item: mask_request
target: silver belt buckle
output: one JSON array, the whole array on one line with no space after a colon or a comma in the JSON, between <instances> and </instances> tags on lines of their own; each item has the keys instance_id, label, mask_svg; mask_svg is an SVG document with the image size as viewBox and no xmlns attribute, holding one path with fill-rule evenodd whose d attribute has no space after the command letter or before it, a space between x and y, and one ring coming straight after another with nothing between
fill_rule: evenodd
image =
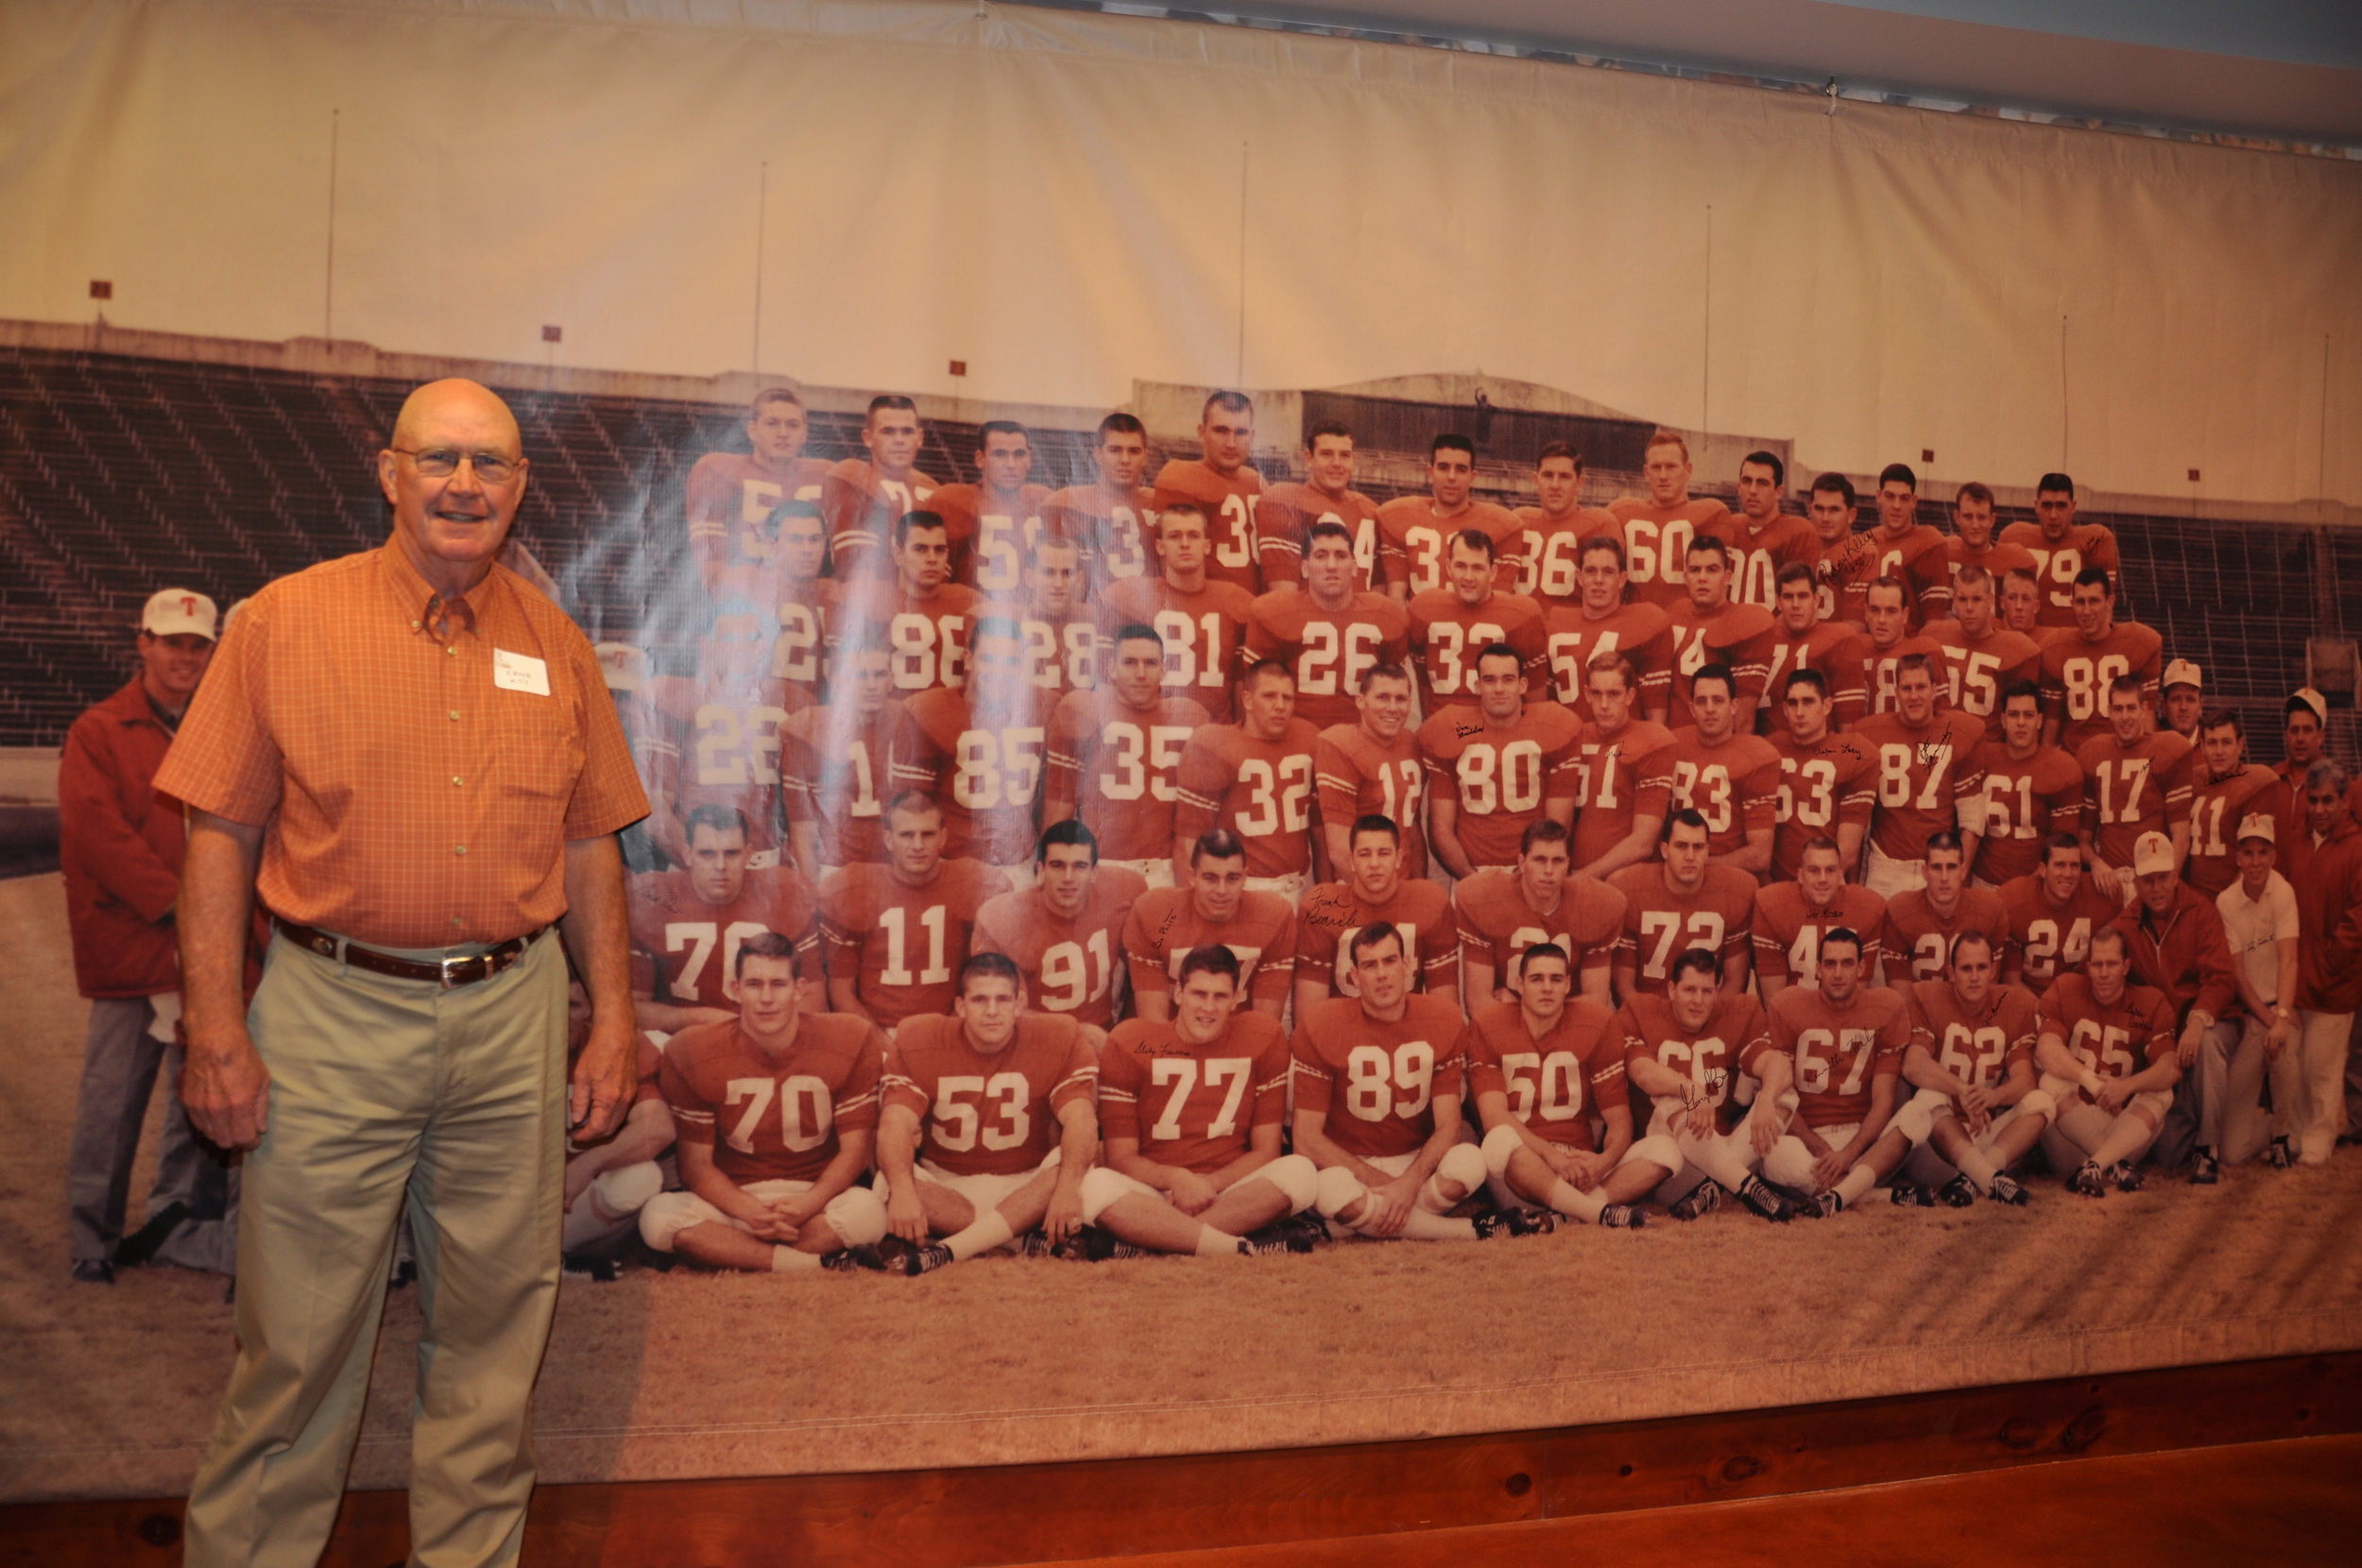
<instances>
[{"instance_id":1,"label":"silver belt buckle","mask_svg":"<svg viewBox=\"0 0 2362 1568\"><path fill-rule=\"evenodd\" d=\"M456 968L477 961L481 955L454 958L447 957L439 962L441 975L440 987L447 991L473 981L454 977Z\"/></svg>"}]
</instances>

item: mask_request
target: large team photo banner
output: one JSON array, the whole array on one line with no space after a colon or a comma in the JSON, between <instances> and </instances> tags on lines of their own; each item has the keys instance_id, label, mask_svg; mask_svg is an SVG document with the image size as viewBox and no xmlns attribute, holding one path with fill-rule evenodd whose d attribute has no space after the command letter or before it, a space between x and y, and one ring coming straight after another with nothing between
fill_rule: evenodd
<instances>
[{"instance_id":1,"label":"large team photo banner","mask_svg":"<svg viewBox=\"0 0 2362 1568\"><path fill-rule=\"evenodd\" d=\"M12 1026L0 1082L0 1501L186 1492L238 1354L241 1157L195 1135L178 1105L180 801L150 790L184 718L298 660L362 668L334 625L305 645L268 584L386 545L403 486L517 498L498 589L581 632L580 695L626 747L650 814L624 832L638 1078L621 1132L567 1150L563 1279L533 1406L540 1478L556 1482L902 1469L1332 1444L1739 1409L2362 1347L2362 1184L2346 1043L2362 986L2353 586L2362 583L2362 171L2350 162L1297 30L935 0L646 7L611 0L34 0L0 10L1 990ZM351 1484L404 1485L437 1249L405 1230L393 1250ZM490 727L486 776L517 795L568 789L590 761ZM564 641L487 655L498 702L568 696ZM453 398L515 423L514 452L435 422ZM267 909L251 945L328 942Z\"/></svg>"}]
</instances>

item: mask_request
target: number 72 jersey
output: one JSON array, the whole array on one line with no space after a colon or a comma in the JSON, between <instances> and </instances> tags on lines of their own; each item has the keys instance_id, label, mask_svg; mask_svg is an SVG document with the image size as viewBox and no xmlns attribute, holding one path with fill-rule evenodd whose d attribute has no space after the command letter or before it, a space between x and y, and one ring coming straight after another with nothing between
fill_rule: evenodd
<instances>
[{"instance_id":1,"label":"number 72 jersey","mask_svg":"<svg viewBox=\"0 0 2362 1568\"><path fill-rule=\"evenodd\" d=\"M1292 1064L1288 1039L1277 1020L1249 1008L1240 1008L1213 1041L1198 1046L1183 1041L1172 1025L1136 1018L1118 1025L1100 1051L1099 1103L1102 1132L1105 1138L1138 1138L1140 1154L1155 1162L1210 1176L1247 1151L1254 1128L1282 1124Z\"/></svg>"}]
</instances>

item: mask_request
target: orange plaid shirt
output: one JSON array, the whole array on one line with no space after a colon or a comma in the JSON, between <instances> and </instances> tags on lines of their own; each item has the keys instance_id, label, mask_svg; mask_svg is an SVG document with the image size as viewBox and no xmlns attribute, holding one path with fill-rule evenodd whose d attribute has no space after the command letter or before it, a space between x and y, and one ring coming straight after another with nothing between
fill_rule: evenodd
<instances>
[{"instance_id":1,"label":"orange plaid shirt","mask_svg":"<svg viewBox=\"0 0 2362 1568\"><path fill-rule=\"evenodd\" d=\"M381 947L432 949L501 942L548 925L564 912L563 842L611 834L649 812L627 745L590 642L562 611L502 565L462 598L441 602L395 544L274 580L247 603L222 641L155 782L158 792L231 821L265 827L257 889L265 906L285 919ZM495 684L496 650L514 656L509 685ZM540 660L546 695L529 690L532 660Z\"/></svg>"}]
</instances>

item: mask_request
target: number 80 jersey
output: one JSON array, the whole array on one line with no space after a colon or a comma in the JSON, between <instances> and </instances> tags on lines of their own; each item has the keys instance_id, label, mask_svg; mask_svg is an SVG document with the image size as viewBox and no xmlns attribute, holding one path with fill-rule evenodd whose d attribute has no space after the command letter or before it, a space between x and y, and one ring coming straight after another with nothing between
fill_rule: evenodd
<instances>
[{"instance_id":1,"label":"number 80 jersey","mask_svg":"<svg viewBox=\"0 0 2362 1568\"><path fill-rule=\"evenodd\" d=\"M916 1016L903 1023L889 1052L883 1081L883 1106L909 1109L923 1119L919 1157L954 1175L1015 1175L1036 1169L1059 1143L1058 1113L1066 1104L1093 1097L1099 1066L1087 1038L1070 1018L1028 1012L1018 1017L1014 1040L998 1053L980 1050L968 1041L962 1019L944 1015Z\"/></svg>"},{"instance_id":2,"label":"number 80 jersey","mask_svg":"<svg viewBox=\"0 0 2362 1568\"><path fill-rule=\"evenodd\" d=\"M1253 1128L1283 1123L1291 1067L1289 1042L1279 1023L1267 1014L1241 1007L1212 1042L1193 1046L1182 1040L1173 1025L1135 1018L1116 1027L1100 1050L1099 1104L1104 1137L1137 1138L1144 1157L1207 1176L1218 1171L1247 1151Z\"/></svg>"}]
</instances>

